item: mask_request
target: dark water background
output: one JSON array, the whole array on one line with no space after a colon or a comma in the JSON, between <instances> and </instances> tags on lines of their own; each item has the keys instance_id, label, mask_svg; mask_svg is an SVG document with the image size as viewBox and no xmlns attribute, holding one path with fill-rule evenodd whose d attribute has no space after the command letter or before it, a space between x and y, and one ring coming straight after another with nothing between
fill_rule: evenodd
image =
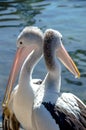
<instances>
[{"instance_id":1,"label":"dark water background","mask_svg":"<svg viewBox=\"0 0 86 130\"><path fill-rule=\"evenodd\" d=\"M63 41L66 48L76 63L81 73L81 78L79 79L74 78L74 77L70 72L66 70L66 69L62 64L62 84L61 91L70 92L74 93L76 95L82 100L86 103L86 0L0 0L0 121L1 119L1 105L5 90L6 85L8 78L13 59L16 49L16 39L21 30L26 26L37 26L41 28L44 32L47 28L51 28L59 30L62 33L63 37ZM34 72L33 77L43 79L46 73L46 71L43 60L41 60Z\"/></svg>"}]
</instances>

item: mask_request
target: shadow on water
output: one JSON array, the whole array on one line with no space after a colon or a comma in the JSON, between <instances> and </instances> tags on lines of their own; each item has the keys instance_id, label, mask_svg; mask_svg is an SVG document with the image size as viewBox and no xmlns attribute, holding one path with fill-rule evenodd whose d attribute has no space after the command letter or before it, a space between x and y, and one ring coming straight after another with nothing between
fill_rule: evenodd
<instances>
[{"instance_id":1,"label":"shadow on water","mask_svg":"<svg viewBox=\"0 0 86 130\"><path fill-rule=\"evenodd\" d=\"M40 4L37 5L37 3L45 1L43 0L28 0L30 1L26 0L15 0L9 1L9 0L7 1L9 2L5 1L0 2L0 12L1 10L0 17L0 22L3 22L0 24L0 28L7 27L17 27L29 25L31 26L31 25L35 24L36 19L33 18L36 16L36 15L41 13L41 10L43 10L47 4L41 5L42 4L38 5ZM4 25L3 23L5 20L5 24L6 22L10 22L10 25L9 23ZM22 20L22 21L19 25L18 22L19 21ZM3 15L4 13L4 17Z\"/></svg>"}]
</instances>

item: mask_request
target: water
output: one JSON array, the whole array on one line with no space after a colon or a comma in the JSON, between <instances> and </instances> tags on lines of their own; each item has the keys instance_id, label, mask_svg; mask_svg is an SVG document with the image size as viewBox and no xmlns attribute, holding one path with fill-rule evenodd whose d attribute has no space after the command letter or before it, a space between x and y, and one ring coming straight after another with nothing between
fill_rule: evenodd
<instances>
[{"instance_id":1,"label":"water","mask_svg":"<svg viewBox=\"0 0 86 130\"><path fill-rule=\"evenodd\" d=\"M62 64L62 86L61 91L70 92L74 93L78 97L85 102L86 102L86 1L84 0L61 0L63 1L57 0L7 0L0 0L0 120L1 118L1 105L5 90L6 85L8 78L13 59L16 49L16 39L21 30L27 25L37 26L41 28L44 32L47 28L51 28L59 30L62 33L63 37L63 41L66 48L76 63L81 73L81 78L79 79L74 78L74 77ZM36 68L33 77L39 78L43 79L46 73L45 65L43 60L42 59ZM38 73L38 75L35 74Z\"/></svg>"}]
</instances>

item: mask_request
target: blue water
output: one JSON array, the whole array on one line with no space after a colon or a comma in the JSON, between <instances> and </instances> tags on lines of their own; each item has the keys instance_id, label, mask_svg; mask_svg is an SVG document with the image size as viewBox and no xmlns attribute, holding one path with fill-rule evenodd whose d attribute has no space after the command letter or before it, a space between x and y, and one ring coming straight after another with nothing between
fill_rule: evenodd
<instances>
[{"instance_id":1,"label":"blue water","mask_svg":"<svg viewBox=\"0 0 86 130\"><path fill-rule=\"evenodd\" d=\"M5 90L9 74L13 59L16 49L16 39L21 30L26 26L37 26L41 28L44 32L47 28L52 28L58 30L62 33L63 37L63 42L66 48L77 65L81 73L81 79L76 79L62 64L62 84L61 91L70 92L74 93L78 97L85 102L86 102L86 1L84 0L33 0L0 0L0 120L1 118L1 105ZM33 77L42 79L45 77L46 71L45 65L43 60L41 60L34 72Z\"/></svg>"}]
</instances>

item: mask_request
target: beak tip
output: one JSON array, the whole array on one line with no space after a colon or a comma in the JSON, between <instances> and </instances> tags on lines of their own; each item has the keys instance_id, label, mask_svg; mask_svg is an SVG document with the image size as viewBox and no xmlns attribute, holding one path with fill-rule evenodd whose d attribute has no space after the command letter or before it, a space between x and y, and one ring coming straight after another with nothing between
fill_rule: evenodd
<instances>
[{"instance_id":1,"label":"beak tip","mask_svg":"<svg viewBox=\"0 0 86 130\"><path fill-rule=\"evenodd\" d=\"M78 77L79 79L81 75L79 71Z\"/></svg>"},{"instance_id":2,"label":"beak tip","mask_svg":"<svg viewBox=\"0 0 86 130\"><path fill-rule=\"evenodd\" d=\"M77 74L75 77L76 78L80 79L81 74L80 74L79 70Z\"/></svg>"}]
</instances>

